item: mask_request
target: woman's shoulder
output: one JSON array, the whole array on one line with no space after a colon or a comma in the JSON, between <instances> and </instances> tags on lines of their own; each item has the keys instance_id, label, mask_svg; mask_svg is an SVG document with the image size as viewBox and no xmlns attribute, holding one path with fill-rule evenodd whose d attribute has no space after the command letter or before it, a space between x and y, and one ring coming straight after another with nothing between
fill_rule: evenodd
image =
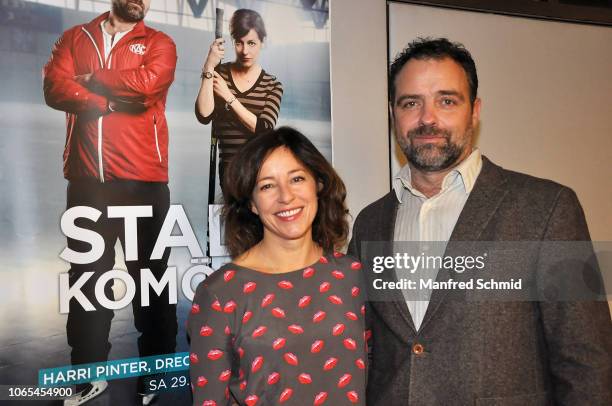
<instances>
[{"instance_id":1,"label":"woman's shoulder","mask_svg":"<svg viewBox=\"0 0 612 406\"><path fill-rule=\"evenodd\" d=\"M216 270L206 277L206 279L199 284L197 291L203 293L218 299L236 293L240 288L238 281L241 278L236 265L232 263L227 263Z\"/></svg>"},{"instance_id":2,"label":"woman's shoulder","mask_svg":"<svg viewBox=\"0 0 612 406\"><path fill-rule=\"evenodd\" d=\"M261 87L262 86L273 88L278 88L282 89L282 84L275 75L273 75L266 71L262 69L262 77L260 83Z\"/></svg>"}]
</instances>

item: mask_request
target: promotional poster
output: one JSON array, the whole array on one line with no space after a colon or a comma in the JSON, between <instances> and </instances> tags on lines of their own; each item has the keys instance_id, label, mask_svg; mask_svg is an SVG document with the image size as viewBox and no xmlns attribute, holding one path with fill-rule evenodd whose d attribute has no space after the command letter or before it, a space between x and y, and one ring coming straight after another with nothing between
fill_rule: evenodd
<instances>
[{"instance_id":1,"label":"promotional poster","mask_svg":"<svg viewBox=\"0 0 612 406\"><path fill-rule=\"evenodd\" d=\"M79 406L154 405L251 406L612 404L612 233L610 82L612 30L606 21L547 14L546 6L572 12L569 2L532 2L519 11L478 5L467 9L443 1L357 0L0 0L0 404Z\"/></svg>"},{"instance_id":2,"label":"promotional poster","mask_svg":"<svg viewBox=\"0 0 612 406\"><path fill-rule=\"evenodd\" d=\"M196 286L210 271L207 245L209 202L209 181L216 182L215 200L220 201L219 170L210 177L211 128L215 123L201 124L194 113L204 65L217 30L224 41L225 53L220 65L238 60L236 41L229 32L232 15L241 8L257 12L263 21L262 46L254 61L264 69L255 87L274 82L278 84L265 107L271 106L270 126L297 126L331 161L331 130L329 52L329 12L327 2L312 2L249 0L151 1L144 24L167 35L163 36L135 32L127 34L128 46L119 41L110 54L105 52L99 26L90 22L111 9L111 1L5 1L0 7L2 39L1 164L0 169L3 257L0 287L2 300L0 385L64 388L20 399L41 398L35 404L57 404L81 383L105 379L110 384L103 395L90 404L141 404L136 392L160 392L159 404L190 404L188 345L184 327ZM72 113L86 115L92 104L80 108L67 100L76 86L61 78L70 63L77 69L99 69L98 60L118 69L151 52L161 59L142 63L172 64L173 42L176 50L176 67L166 68L165 95L149 95L147 88L114 93L118 106L123 102L132 106L142 103L147 110L139 119L138 113L104 112L103 119L86 125ZM137 200L129 198L133 184L117 185L124 179L167 184L169 190L136 190ZM111 132L132 131L121 137L145 136L140 146L113 137ZM78 33L62 44L56 43L64 31L78 25ZM147 317L153 317L154 331L146 331ZM219 163L228 146L219 144ZM258 101L239 98L240 102L257 106ZM111 219L116 209L128 217ZM110 235L107 224L114 222L116 229ZM69 371L72 364L88 367ZM65 60L68 47L74 60ZM142 302L141 315L133 307ZM75 314L66 327L70 312Z\"/></svg>"}]
</instances>

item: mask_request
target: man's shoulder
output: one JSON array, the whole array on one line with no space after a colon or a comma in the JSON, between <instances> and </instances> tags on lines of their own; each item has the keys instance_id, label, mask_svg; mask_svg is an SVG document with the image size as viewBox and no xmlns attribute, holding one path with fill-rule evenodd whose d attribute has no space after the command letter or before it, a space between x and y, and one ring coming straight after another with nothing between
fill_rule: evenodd
<instances>
[{"instance_id":1,"label":"man's shoulder","mask_svg":"<svg viewBox=\"0 0 612 406\"><path fill-rule=\"evenodd\" d=\"M167 42L172 44L174 46L174 42L172 38L167 34L162 31L153 28L148 26L149 25L144 25L145 34L146 38L151 39L157 41Z\"/></svg>"},{"instance_id":2,"label":"man's shoulder","mask_svg":"<svg viewBox=\"0 0 612 406\"><path fill-rule=\"evenodd\" d=\"M398 202L394 191L391 191L386 194L368 205L359 212L357 219L373 219L382 215L387 215L391 214L398 204Z\"/></svg>"},{"instance_id":3,"label":"man's shoulder","mask_svg":"<svg viewBox=\"0 0 612 406\"><path fill-rule=\"evenodd\" d=\"M549 179L537 177L529 174L507 169L493 163L488 159L483 157L484 161L483 172L481 172L483 179L489 179L488 172L497 171L509 190L517 194L548 194L555 195L565 191L571 191L570 188L555 181Z\"/></svg>"}]
</instances>

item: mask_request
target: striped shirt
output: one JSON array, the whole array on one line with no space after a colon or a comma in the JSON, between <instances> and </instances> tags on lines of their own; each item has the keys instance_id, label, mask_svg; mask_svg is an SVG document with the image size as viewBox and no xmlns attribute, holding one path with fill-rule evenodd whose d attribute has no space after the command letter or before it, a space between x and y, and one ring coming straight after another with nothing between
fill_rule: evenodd
<instances>
[{"instance_id":1,"label":"striped shirt","mask_svg":"<svg viewBox=\"0 0 612 406\"><path fill-rule=\"evenodd\" d=\"M259 76L251 88L243 92L238 90L233 80L230 70L231 62L218 65L215 69L226 82L230 91L244 107L257 117L256 128L254 134L243 124L232 110L225 110L225 100L215 95L215 108L211 115L205 117L199 114L196 107L196 116L201 123L208 124L212 119L212 134L219 140L220 160L220 177L232 158L243 144L252 136L272 130L275 126L279 115L283 89L282 84L273 76L262 70Z\"/></svg>"},{"instance_id":2,"label":"striped shirt","mask_svg":"<svg viewBox=\"0 0 612 406\"><path fill-rule=\"evenodd\" d=\"M394 242L443 242L439 244L427 244L419 247L419 251L428 246L435 255L442 256L456 223L482 168L482 158L479 150L475 149L468 157L447 174L443 180L441 190L434 196L428 198L412 185L409 164L405 165L393 179L393 188L399 202L394 231ZM431 292L421 289L417 291L403 290L404 295L416 329L419 329L427 309ZM418 278L435 279L438 269L419 271ZM396 250L406 250L407 246L412 247L416 245L398 244Z\"/></svg>"}]
</instances>

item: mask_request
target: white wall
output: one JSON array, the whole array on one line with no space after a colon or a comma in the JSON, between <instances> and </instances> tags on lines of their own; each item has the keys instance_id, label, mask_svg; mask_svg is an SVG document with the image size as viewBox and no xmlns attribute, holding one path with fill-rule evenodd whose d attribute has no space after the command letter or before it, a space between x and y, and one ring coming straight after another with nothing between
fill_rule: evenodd
<instances>
[{"instance_id":1,"label":"white wall","mask_svg":"<svg viewBox=\"0 0 612 406\"><path fill-rule=\"evenodd\" d=\"M479 78L479 93L483 103L478 144L484 154L497 163L507 168L554 180L576 190L584 209L593 241L612 241L612 112L611 108L612 82L610 75L612 71L612 28L523 18L396 3L390 3L389 10L390 53L392 58L411 40L419 36L444 36L464 44L471 52L476 62Z\"/></svg>"},{"instance_id":2,"label":"white wall","mask_svg":"<svg viewBox=\"0 0 612 406\"><path fill-rule=\"evenodd\" d=\"M331 59L332 115L332 138L333 162L336 169L345 182L348 192L348 203L353 219L363 207L389 191L389 154L387 104L387 52L386 5L384 0L331 0L330 5L331 39L330 44Z\"/></svg>"}]
</instances>

